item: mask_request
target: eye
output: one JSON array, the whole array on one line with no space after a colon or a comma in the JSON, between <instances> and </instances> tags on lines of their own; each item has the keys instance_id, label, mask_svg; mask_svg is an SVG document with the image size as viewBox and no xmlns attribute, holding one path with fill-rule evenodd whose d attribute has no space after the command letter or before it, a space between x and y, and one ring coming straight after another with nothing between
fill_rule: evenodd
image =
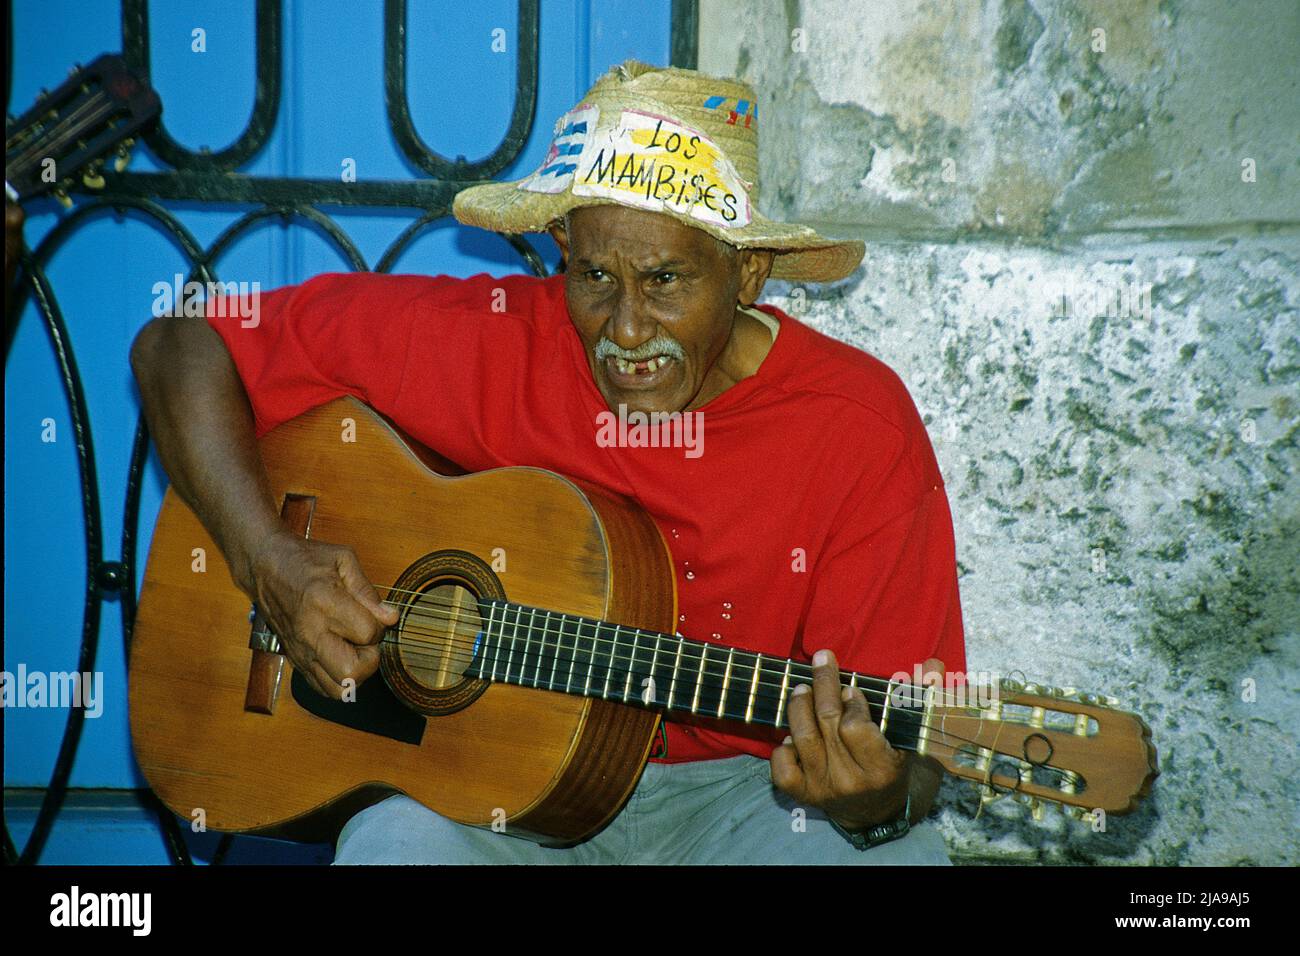
<instances>
[{"instance_id":1,"label":"eye","mask_svg":"<svg viewBox=\"0 0 1300 956\"><path fill-rule=\"evenodd\" d=\"M679 278L678 274L674 272L663 271L655 274L654 281L660 285L667 285L675 283Z\"/></svg>"},{"instance_id":2,"label":"eye","mask_svg":"<svg viewBox=\"0 0 1300 956\"><path fill-rule=\"evenodd\" d=\"M589 269L584 274L585 278L593 282L599 282L606 278L607 274L604 270L598 269Z\"/></svg>"}]
</instances>

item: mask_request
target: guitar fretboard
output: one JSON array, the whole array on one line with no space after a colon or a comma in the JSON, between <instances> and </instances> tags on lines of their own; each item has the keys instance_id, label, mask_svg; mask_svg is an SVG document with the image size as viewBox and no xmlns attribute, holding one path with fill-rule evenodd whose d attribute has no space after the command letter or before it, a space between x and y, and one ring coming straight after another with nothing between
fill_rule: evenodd
<instances>
[{"instance_id":1,"label":"guitar fretboard","mask_svg":"<svg viewBox=\"0 0 1300 956\"><path fill-rule=\"evenodd\" d=\"M478 637L470 672L481 679L600 699L717 719L776 727L788 727L788 697L799 683L812 684L812 667L806 663L507 602L483 600L480 604L484 627ZM841 685L863 689L875 723L883 725L886 738L897 749L916 750L923 736L924 710L919 699L909 694L886 694L887 681L841 670Z\"/></svg>"}]
</instances>

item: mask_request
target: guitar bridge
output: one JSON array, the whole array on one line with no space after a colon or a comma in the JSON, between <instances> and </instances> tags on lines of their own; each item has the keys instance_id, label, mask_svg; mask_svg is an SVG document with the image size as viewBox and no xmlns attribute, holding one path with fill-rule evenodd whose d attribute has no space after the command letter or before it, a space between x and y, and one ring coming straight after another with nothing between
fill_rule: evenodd
<instances>
[{"instance_id":1,"label":"guitar bridge","mask_svg":"<svg viewBox=\"0 0 1300 956\"><path fill-rule=\"evenodd\" d=\"M250 610L251 625L249 643L252 653L244 707L245 711L269 715L273 714L284 670L285 658L279 639L270 629L255 603ZM313 496L286 494L280 517L289 529L308 538L315 500Z\"/></svg>"}]
</instances>

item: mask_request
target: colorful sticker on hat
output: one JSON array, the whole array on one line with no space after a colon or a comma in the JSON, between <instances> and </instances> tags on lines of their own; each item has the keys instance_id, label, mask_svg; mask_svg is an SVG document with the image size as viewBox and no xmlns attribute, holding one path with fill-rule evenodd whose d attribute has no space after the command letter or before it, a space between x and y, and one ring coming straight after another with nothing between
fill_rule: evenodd
<instances>
[{"instance_id":1,"label":"colorful sticker on hat","mask_svg":"<svg viewBox=\"0 0 1300 956\"><path fill-rule=\"evenodd\" d=\"M518 185L519 189L544 193L559 193L568 188L578 167L578 161L599 117L599 107L594 105L570 111L562 116L555 126L553 140L541 167Z\"/></svg>"},{"instance_id":2,"label":"colorful sticker on hat","mask_svg":"<svg viewBox=\"0 0 1300 956\"><path fill-rule=\"evenodd\" d=\"M743 126L751 129L751 123L757 120L758 103L742 99L736 99L734 108L729 109L728 125L737 125L743 116ZM731 101L726 97L719 95L714 95L709 97L703 102L703 106L708 109L716 109Z\"/></svg>"},{"instance_id":3,"label":"colorful sticker on hat","mask_svg":"<svg viewBox=\"0 0 1300 956\"><path fill-rule=\"evenodd\" d=\"M616 127L600 129L590 135L579 158L572 191L574 195L605 198L656 211L673 211L722 228L740 228L751 223L751 211L745 184L720 148L704 134L664 117L632 110L624 110Z\"/></svg>"}]
</instances>

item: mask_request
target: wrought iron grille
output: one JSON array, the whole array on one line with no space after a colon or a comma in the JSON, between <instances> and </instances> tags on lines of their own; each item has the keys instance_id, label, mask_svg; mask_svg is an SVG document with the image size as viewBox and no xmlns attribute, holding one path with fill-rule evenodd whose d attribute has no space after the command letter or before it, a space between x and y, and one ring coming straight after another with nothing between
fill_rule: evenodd
<instances>
[{"instance_id":1,"label":"wrought iron grille","mask_svg":"<svg viewBox=\"0 0 1300 956\"><path fill-rule=\"evenodd\" d=\"M313 224L341 251L354 271L371 268L342 227L318 205L416 209L415 218L385 250L372 271L387 272L410 243L428 226L450 215L452 199L462 188L491 179L518 157L536 119L540 0L519 0L516 87L509 128L493 152L477 163L440 156L419 137L411 117L406 86L406 0L385 0L383 20L384 89L389 128L403 155L431 178L419 180L342 183L335 179L250 176L237 172L263 149L278 119L283 71L281 44L283 13L281 0L256 0L255 100L248 124L231 145L217 152L193 151L180 145L160 122L143 139L152 152L170 171L156 173L104 172L105 188L89 193L30 250L23 249L14 316L20 314L30 294L47 329L70 410L79 473L87 566L78 672L94 671L103 602L116 596L120 604L125 642L129 648L136 607L134 588L142 474L150 442L143 414L137 418L125 491L124 521L119 559L105 558L96 462L87 404L69 331L44 266L70 236L96 217L133 210L172 237L190 265L190 279L205 283L218 281L215 264L238 238L262 220L275 217ZM4 823L3 836L6 863L37 863L65 797L84 722L85 710L70 708L56 759L29 840L19 853ZM205 248L160 200L248 205L252 207ZM122 0L121 17L125 60L143 77L150 78L148 0ZM671 0L671 65L695 68L699 0ZM147 789L139 794L154 810L174 864L192 865L189 847L175 816ZM535 275L547 274L540 256L521 236L505 236ZM222 862L232 842L228 835L221 840L211 863ZM7 323L6 365L17 321Z\"/></svg>"}]
</instances>

